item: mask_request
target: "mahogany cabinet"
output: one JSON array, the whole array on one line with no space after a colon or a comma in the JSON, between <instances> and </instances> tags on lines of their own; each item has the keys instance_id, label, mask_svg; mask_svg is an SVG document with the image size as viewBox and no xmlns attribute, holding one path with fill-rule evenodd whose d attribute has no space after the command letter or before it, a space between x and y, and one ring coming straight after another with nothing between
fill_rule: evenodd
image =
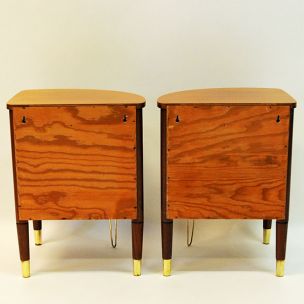
<instances>
[{"instance_id":1,"label":"mahogany cabinet","mask_svg":"<svg viewBox=\"0 0 304 304\"><path fill-rule=\"evenodd\" d=\"M173 219L262 219L264 228L264 244L269 243L271 220L276 219L276 244L277 276L283 276L287 234L292 146L293 112L296 105L295 100L282 90L276 89L207 89L177 92L165 95L158 99L158 105L161 109L161 199L162 221L162 248L164 275L170 275L171 270Z\"/></svg>"},{"instance_id":2,"label":"mahogany cabinet","mask_svg":"<svg viewBox=\"0 0 304 304\"><path fill-rule=\"evenodd\" d=\"M41 244L41 225L43 220L82 220L127 219L132 220L132 233L134 268L134 275L140 275L141 269L143 226L143 158L142 135L142 109L145 104L144 98L138 95L122 92L95 90L30 90L20 92L7 103L10 114L12 150L15 192L16 216L20 255L24 277L30 276L29 263L30 259L28 221L33 220L36 244Z\"/></svg>"}]
</instances>

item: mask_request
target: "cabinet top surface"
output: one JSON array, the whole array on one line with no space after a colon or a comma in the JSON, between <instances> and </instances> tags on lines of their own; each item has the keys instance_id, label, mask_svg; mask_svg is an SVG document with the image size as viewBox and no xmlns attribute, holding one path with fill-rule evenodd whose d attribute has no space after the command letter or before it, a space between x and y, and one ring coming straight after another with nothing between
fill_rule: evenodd
<instances>
[{"instance_id":1,"label":"cabinet top surface","mask_svg":"<svg viewBox=\"0 0 304 304\"><path fill-rule=\"evenodd\" d=\"M296 101L289 95L281 89L259 88L215 88L213 89L200 89L183 91L170 93L159 97L158 102L158 107L164 107L168 105L189 104L233 104L244 105L265 104L288 105L296 106Z\"/></svg>"},{"instance_id":2,"label":"cabinet top surface","mask_svg":"<svg viewBox=\"0 0 304 304\"><path fill-rule=\"evenodd\" d=\"M26 90L20 92L7 102L7 107L10 108L16 106L50 106L73 105L134 105L138 107L144 107L145 103L144 97L135 94L123 92L106 90L73 89L41 89L37 90Z\"/></svg>"}]
</instances>

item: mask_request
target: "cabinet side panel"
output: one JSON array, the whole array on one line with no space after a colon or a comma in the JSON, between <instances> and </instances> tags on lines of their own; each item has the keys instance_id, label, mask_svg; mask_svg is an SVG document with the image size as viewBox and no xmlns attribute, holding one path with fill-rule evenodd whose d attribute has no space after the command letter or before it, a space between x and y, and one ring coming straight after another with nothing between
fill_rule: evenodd
<instances>
[{"instance_id":1,"label":"cabinet side panel","mask_svg":"<svg viewBox=\"0 0 304 304\"><path fill-rule=\"evenodd\" d=\"M168 106L168 113L168 203L167 210L168 218L232 218L281 219L285 217L286 201L286 182L287 174L289 122L290 106L231 106Z\"/></svg>"},{"instance_id":2,"label":"cabinet side panel","mask_svg":"<svg viewBox=\"0 0 304 304\"><path fill-rule=\"evenodd\" d=\"M16 164L15 147L15 143L14 124L14 116L13 111L11 108L9 111L10 123L10 127L11 143L11 147L12 163L13 177L14 187L14 191L15 209L16 221L20 220L19 219L18 199L17 180Z\"/></svg>"},{"instance_id":3,"label":"cabinet side panel","mask_svg":"<svg viewBox=\"0 0 304 304\"><path fill-rule=\"evenodd\" d=\"M30 107L14 109L15 150L16 154L17 180L19 200L19 219L79 219L136 218L137 213L136 194L136 106L76 106L74 107Z\"/></svg>"}]
</instances>

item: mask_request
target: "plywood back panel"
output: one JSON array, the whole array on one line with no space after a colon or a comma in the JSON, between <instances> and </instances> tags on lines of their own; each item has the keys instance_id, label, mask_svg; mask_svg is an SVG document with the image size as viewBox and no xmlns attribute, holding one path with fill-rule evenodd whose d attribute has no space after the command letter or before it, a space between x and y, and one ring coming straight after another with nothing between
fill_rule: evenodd
<instances>
[{"instance_id":1,"label":"plywood back panel","mask_svg":"<svg viewBox=\"0 0 304 304\"><path fill-rule=\"evenodd\" d=\"M13 109L14 133L17 183L19 219L23 220L32 219L95 219L118 218L136 218L136 106L69 106L65 107L18 107Z\"/></svg>"},{"instance_id":2,"label":"plywood back panel","mask_svg":"<svg viewBox=\"0 0 304 304\"><path fill-rule=\"evenodd\" d=\"M288 158L289 106L206 106L168 106L167 111L168 126L167 141L167 217L172 219L177 218L255 218L259 219L272 218L285 218L287 162Z\"/></svg>"}]
</instances>

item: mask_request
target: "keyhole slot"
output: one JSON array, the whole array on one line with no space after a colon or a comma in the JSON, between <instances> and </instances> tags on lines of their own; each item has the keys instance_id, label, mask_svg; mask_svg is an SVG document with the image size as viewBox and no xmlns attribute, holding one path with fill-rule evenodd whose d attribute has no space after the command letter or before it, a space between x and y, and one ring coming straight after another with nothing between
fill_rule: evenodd
<instances>
[{"instance_id":1,"label":"keyhole slot","mask_svg":"<svg viewBox=\"0 0 304 304\"><path fill-rule=\"evenodd\" d=\"M127 121L127 115L124 115L123 118L123 122L126 123Z\"/></svg>"},{"instance_id":2,"label":"keyhole slot","mask_svg":"<svg viewBox=\"0 0 304 304\"><path fill-rule=\"evenodd\" d=\"M175 119L176 123L178 123L180 122L180 119L178 115L176 117L176 121Z\"/></svg>"},{"instance_id":3,"label":"keyhole slot","mask_svg":"<svg viewBox=\"0 0 304 304\"><path fill-rule=\"evenodd\" d=\"M25 125L26 121L26 117L24 115L22 118L22 123L24 123Z\"/></svg>"},{"instance_id":4,"label":"keyhole slot","mask_svg":"<svg viewBox=\"0 0 304 304\"><path fill-rule=\"evenodd\" d=\"M280 121L280 115L278 115L276 121L278 124Z\"/></svg>"}]
</instances>

